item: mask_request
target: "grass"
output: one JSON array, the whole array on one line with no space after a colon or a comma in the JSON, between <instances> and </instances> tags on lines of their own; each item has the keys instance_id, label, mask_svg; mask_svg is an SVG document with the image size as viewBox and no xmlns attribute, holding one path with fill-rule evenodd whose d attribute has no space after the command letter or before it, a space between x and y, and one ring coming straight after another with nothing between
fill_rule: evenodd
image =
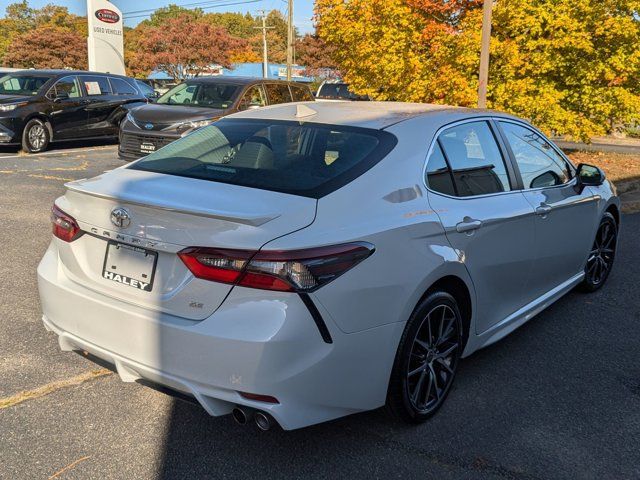
<instances>
[{"instance_id":1,"label":"grass","mask_svg":"<svg viewBox=\"0 0 640 480\"><path fill-rule=\"evenodd\" d=\"M607 153L599 152L595 153L591 152L576 152L569 154L569 157L575 164L584 163L597 166L605 171L607 178L617 183L633 180L640 180L640 153L636 154L627 154Z\"/></svg>"}]
</instances>

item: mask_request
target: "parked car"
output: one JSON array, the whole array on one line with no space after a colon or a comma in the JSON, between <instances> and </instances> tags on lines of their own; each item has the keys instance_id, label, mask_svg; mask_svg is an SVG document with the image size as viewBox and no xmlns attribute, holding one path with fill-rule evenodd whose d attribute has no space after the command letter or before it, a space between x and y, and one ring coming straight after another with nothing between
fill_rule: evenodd
<instances>
[{"instance_id":1,"label":"parked car","mask_svg":"<svg viewBox=\"0 0 640 480\"><path fill-rule=\"evenodd\" d=\"M208 125L222 117L235 112L281 103L313 100L313 95L307 86L298 83L264 79L217 76L210 76L191 79L174 87L154 103L136 109L130 112L121 128L119 154L122 159L134 160L153 152L199 128Z\"/></svg>"},{"instance_id":2,"label":"parked car","mask_svg":"<svg viewBox=\"0 0 640 480\"><path fill-rule=\"evenodd\" d=\"M57 334L63 350L84 351L115 367L124 381L146 380L194 397L211 416L231 413L242 424L252 418L265 430L274 422L289 430L386 405L406 422L423 422L438 410L449 393L461 359L509 334L578 285L591 292L603 287L615 262L621 203L601 170L585 164L574 167L563 153L529 123L506 114L417 104L344 102L340 103L301 103L247 111L224 118L139 161L92 179L72 182L53 207L53 240L37 271L45 327Z\"/></svg>"},{"instance_id":3,"label":"parked car","mask_svg":"<svg viewBox=\"0 0 640 480\"><path fill-rule=\"evenodd\" d=\"M350 89L347 83L335 81L324 81L317 90L316 97L316 101L366 101L370 100L368 96L354 94Z\"/></svg>"},{"instance_id":4,"label":"parked car","mask_svg":"<svg viewBox=\"0 0 640 480\"><path fill-rule=\"evenodd\" d=\"M137 86L134 80L123 76L82 71L52 70L25 70L4 75L0 79L0 144L11 145L21 145L26 152L35 153L45 151L51 142L94 138L117 137L120 122L126 115L129 108L147 103L147 99Z\"/></svg>"}]
</instances>

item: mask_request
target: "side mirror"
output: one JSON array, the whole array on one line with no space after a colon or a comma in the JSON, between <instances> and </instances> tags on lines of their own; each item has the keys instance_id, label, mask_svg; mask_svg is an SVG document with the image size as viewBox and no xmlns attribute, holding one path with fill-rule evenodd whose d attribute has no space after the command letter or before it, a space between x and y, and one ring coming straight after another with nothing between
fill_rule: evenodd
<instances>
[{"instance_id":1,"label":"side mirror","mask_svg":"<svg viewBox=\"0 0 640 480\"><path fill-rule=\"evenodd\" d=\"M601 186L605 181L606 177L604 172L600 168L586 164L580 164L577 169L576 178L576 184L575 188L577 193L582 193L582 192L586 186Z\"/></svg>"}]
</instances>

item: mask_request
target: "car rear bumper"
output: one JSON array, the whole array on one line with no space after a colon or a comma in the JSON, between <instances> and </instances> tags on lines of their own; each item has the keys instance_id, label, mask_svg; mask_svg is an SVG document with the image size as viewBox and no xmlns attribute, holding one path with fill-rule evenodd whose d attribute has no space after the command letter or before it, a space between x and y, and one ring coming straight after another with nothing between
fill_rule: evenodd
<instances>
[{"instance_id":1,"label":"car rear bumper","mask_svg":"<svg viewBox=\"0 0 640 480\"><path fill-rule=\"evenodd\" d=\"M269 292L235 287L218 310L204 321L191 321L138 307L95 292L66 278L54 241L38 266L38 281L45 327L58 335L61 348L66 351L83 350L114 365L123 381L147 380L191 395L213 416L228 414L236 404L269 412L284 429L295 429L361 411L377 408L385 404L388 381L403 324L394 324L354 334L343 334L321 309L334 343L324 342L309 311L298 295L287 293ZM239 391L276 397L279 404L259 402L242 397Z\"/></svg>"}]
</instances>

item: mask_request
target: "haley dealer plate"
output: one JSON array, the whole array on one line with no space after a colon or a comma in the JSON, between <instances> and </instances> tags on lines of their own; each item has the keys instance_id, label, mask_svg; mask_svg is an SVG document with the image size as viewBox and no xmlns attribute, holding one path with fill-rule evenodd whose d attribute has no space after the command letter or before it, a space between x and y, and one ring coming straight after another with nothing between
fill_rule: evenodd
<instances>
[{"instance_id":1,"label":"haley dealer plate","mask_svg":"<svg viewBox=\"0 0 640 480\"><path fill-rule=\"evenodd\" d=\"M108 241L102 275L103 278L141 290L149 292L152 290L155 271L158 256L157 252L150 251L142 248L119 243L112 241Z\"/></svg>"}]
</instances>

